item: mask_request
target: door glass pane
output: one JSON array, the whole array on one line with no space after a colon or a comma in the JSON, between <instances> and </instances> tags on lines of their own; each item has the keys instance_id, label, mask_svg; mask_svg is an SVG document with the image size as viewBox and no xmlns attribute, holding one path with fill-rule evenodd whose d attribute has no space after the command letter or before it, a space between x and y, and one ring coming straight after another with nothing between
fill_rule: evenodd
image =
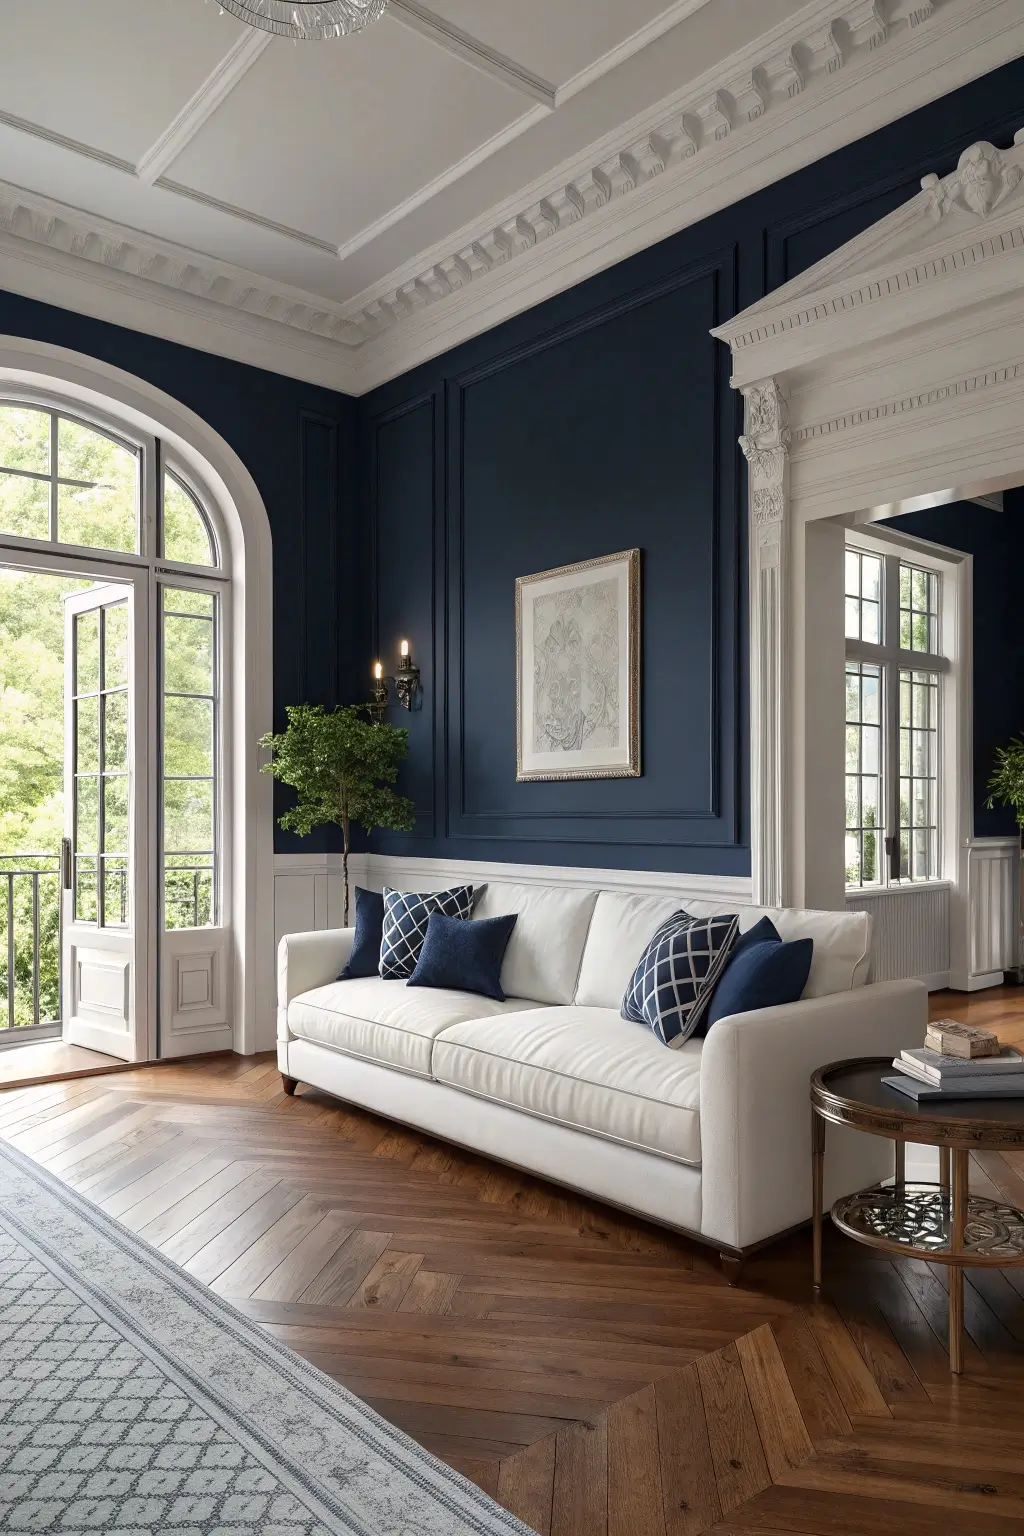
<instances>
[{"instance_id":1,"label":"door glass pane","mask_svg":"<svg viewBox=\"0 0 1024 1536\"><path fill-rule=\"evenodd\" d=\"M213 691L213 619L166 613L164 626L165 648L165 688L168 692L211 695Z\"/></svg>"},{"instance_id":2,"label":"door glass pane","mask_svg":"<svg viewBox=\"0 0 1024 1536\"><path fill-rule=\"evenodd\" d=\"M163 588L163 698L162 721L163 765L163 866L164 924L169 929L200 927L216 923L217 839L216 803L218 710L216 652L217 611L213 595L171 586Z\"/></svg>"},{"instance_id":3,"label":"door glass pane","mask_svg":"<svg viewBox=\"0 0 1024 1536\"><path fill-rule=\"evenodd\" d=\"M126 685L128 680L129 615L128 604L124 603L104 608L104 687L110 689Z\"/></svg>"},{"instance_id":4,"label":"door glass pane","mask_svg":"<svg viewBox=\"0 0 1024 1536\"><path fill-rule=\"evenodd\" d=\"M70 420L58 418L58 539L63 542L103 549L136 552L138 547L139 455L101 433Z\"/></svg>"},{"instance_id":5,"label":"door glass pane","mask_svg":"<svg viewBox=\"0 0 1024 1536\"><path fill-rule=\"evenodd\" d=\"M75 619L75 690L77 694L95 693L99 687L99 612L94 610L77 615Z\"/></svg>"},{"instance_id":6,"label":"door glass pane","mask_svg":"<svg viewBox=\"0 0 1024 1536\"><path fill-rule=\"evenodd\" d=\"M127 596L116 596L104 603L97 592L97 606L75 615L74 717L76 724L74 793L75 917L78 922L94 922L105 927L125 926L130 920L131 895L129 876L131 785L129 770L130 698L128 687L131 616Z\"/></svg>"},{"instance_id":7,"label":"door glass pane","mask_svg":"<svg viewBox=\"0 0 1024 1536\"><path fill-rule=\"evenodd\" d=\"M166 559L204 566L213 566L215 562L211 536L205 519L193 497L173 475L168 473L164 475L163 498L163 554Z\"/></svg>"}]
</instances>

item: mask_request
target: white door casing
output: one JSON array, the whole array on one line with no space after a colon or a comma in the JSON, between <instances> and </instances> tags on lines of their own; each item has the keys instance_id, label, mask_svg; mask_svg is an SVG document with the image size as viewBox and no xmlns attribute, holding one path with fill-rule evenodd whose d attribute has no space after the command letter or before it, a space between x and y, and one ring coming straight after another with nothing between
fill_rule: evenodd
<instances>
[{"instance_id":1,"label":"white door casing","mask_svg":"<svg viewBox=\"0 0 1024 1536\"><path fill-rule=\"evenodd\" d=\"M752 532L750 602L753 900L837 908L844 904L841 812L820 789L820 763L834 762L836 784L842 780L841 710L833 708L842 673L821 658L842 655L843 604L821 602L822 586L834 557L825 528L895 514L906 499L959 500L1024 481L1024 130L1007 150L983 143L966 148L954 173L925 177L917 196L818 264L713 332L732 347L733 385L744 393ZM956 825L944 871L955 885L973 839L970 781L953 783ZM958 692L959 728L966 741L971 733L969 646Z\"/></svg>"},{"instance_id":2,"label":"white door casing","mask_svg":"<svg viewBox=\"0 0 1024 1536\"><path fill-rule=\"evenodd\" d=\"M233 835L223 850L230 922L223 936L222 964L207 966L210 995L221 1019L227 1010L229 1031L218 1021L218 1041L244 1053L274 1048L273 812L271 779L260 773L259 739L272 725L272 558L269 522L261 496L240 457L205 421L171 396L124 371L73 351L17 337L0 336L0 389L52 405L78 405L82 412L120 421L134 432L159 437L201 493L204 504L216 512L224 546L223 563L231 578L232 596L223 638L224 657L234 685L226 702L224 733L230 744L221 793L231 798ZM194 1023L201 1007L198 966L189 960L177 982L175 1016ZM34 569L58 569L61 560L37 548L29 551ZM117 579L132 577L130 557L118 558ZM207 1049L195 1033L193 1050Z\"/></svg>"}]
</instances>

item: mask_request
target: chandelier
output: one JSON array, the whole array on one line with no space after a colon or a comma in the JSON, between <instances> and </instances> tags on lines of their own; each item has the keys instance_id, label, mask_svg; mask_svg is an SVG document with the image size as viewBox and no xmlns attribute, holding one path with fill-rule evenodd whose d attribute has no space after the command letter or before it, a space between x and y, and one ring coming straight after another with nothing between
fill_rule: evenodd
<instances>
[{"instance_id":1,"label":"chandelier","mask_svg":"<svg viewBox=\"0 0 1024 1536\"><path fill-rule=\"evenodd\" d=\"M221 7L253 27L294 40L316 40L347 35L361 30L384 15L389 0L218 0Z\"/></svg>"}]
</instances>

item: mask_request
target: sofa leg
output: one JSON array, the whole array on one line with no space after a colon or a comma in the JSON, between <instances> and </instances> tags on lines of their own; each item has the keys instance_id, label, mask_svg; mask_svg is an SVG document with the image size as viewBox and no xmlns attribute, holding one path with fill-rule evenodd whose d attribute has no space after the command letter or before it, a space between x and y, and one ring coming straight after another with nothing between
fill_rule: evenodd
<instances>
[{"instance_id":1,"label":"sofa leg","mask_svg":"<svg viewBox=\"0 0 1024 1536\"><path fill-rule=\"evenodd\" d=\"M745 1258L721 1251L720 1261L723 1274L728 1284L733 1287L739 1284L745 1263Z\"/></svg>"},{"instance_id":2,"label":"sofa leg","mask_svg":"<svg viewBox=\"0 0 1024 1536\"><path fill-rule=\"evenodd\" d=\"M298 1085L297 1079L282 1074L282 1086L285 1093L289 1096L294 1096Z\"/></svg>"}]
</instances>

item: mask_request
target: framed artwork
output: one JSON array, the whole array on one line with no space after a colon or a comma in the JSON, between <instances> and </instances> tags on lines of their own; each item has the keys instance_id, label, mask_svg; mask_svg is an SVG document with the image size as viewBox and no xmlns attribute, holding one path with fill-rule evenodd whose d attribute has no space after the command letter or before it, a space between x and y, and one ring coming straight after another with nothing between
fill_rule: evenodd
<instances>
[{"instance_id":1,"label":"framed artwork","mask_svg":"<svg viewBox=\"0 0 1024 1536\"><path fill-rule=\"evenodd\" d=\"M639 777L640 765L640 549L632 550L517 579L516 588L517 685L517 781Z\"/></svg>"}]
</instances>

